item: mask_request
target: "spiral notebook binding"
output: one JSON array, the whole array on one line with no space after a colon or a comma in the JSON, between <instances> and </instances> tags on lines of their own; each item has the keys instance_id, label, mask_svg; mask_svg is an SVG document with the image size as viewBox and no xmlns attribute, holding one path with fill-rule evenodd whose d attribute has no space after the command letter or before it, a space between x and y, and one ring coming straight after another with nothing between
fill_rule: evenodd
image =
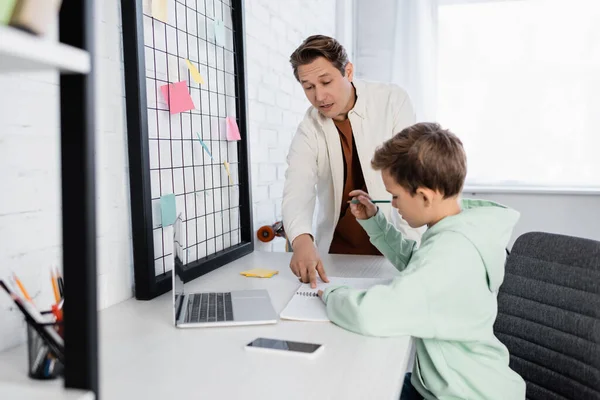
<instances>
[{"instance_id":1,"label":"spiral notebook binding","mask_svg":"<svg viewBox=\"0 0 600 400\"><path fill-rule=\"evenodd\" d=\"M318 293L316 292L299 291L295 293L298 294L296 295L307 297L318 297Z\"/></svg>"}]
</instances>

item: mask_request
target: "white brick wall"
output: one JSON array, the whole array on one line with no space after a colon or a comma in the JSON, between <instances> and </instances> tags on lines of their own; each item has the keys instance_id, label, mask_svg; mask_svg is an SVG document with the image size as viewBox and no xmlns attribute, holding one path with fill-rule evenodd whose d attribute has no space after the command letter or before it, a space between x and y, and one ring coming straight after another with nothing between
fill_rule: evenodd
<instances>
[{"instance_id":1,"label":"white brick wall","mask_svg":"<svg viewBox=\"0 0 600 400\"><path fill-rule=\"evenodd\" d=\"M96 93L97 118L96 123L96 143L97 239L98 304L101 309L133 297L133 257L132 253L129 193L129 180L125 98L120 4L120 0L96 1L97 14L100 18L97 23L95 68L97 72Z\"/></svg>"},{"instance_id":2,"label":"white brick wall","mask_svg":"<svg viewBox=\"0 0 600 400\"><path fill-rule=\"evenodd\" d=\"M0 198L0 277L7 277L11 271L16 272L34 297L39 308L49 307L53 298L50 283L49 266L62 264L62 255L60 185L59 132L58 73L30 73L23 74L0 75L0 84L3 89L0 99L0 180L2 191ZM96 68L96 103L97 107L96 154L97 231L98 305L102 308L132 297L132 260L123 77L119 0L97 1ZM5 292L0 294L0 350L14 346L25 340L25 326Z\"/></svg>"},{"instance_id":3,"label":"white brick wall","mask_svg":"<svg viewBox=\"0 0 600 400\"><path fill-rule=\"evenodd\" d=\"M61 265L61 230L58 88L58 75L54 73L0 75L0 84L3 89L0 99L0 180L2 191L0 198L0 277L6 277L14 270L25 283L40 307L50 306L52 299L48 268L52 265ZM247 66L254 211L254 229L281 219L281 200L285 169L285 158L291 138L308 105L288 63L289 56L307 35L319 33L334 35L336 0L294 0L285 3L273 0L246 0ZM96 62L96 160L98 285L99 307L103 308L132 297L133 278L127 152L120 9L120 0L97 1ZM24 342L24 324L6 295L0 294L0 351ZM280 240L257 248L283 250L284 242Z\"/></svg>"},{"instance_id":4,"label":"white brick wall","mask_svg":"<svg viewBox=\"0 0 600 400\"><path fill-rule=\"evenodd\" d=\"M60 179L58 137L59 117L56 99L58 95L58 75L54 73L25 74L0 74L0 85L3 89L0 99L0 178L2 194L0 198L0 277L4 278L14 271L22 280L36 303L43 307L51 304L51 292L49 266L61 264L60 201L59 183ZM25 328L19 311L14 308L9 298L2 289L0 296L0 349L16 345L25 339Z\"/></svg>"},{"instance_id":5,"label":"white brick wall","mask_svg":"<svg viewBox=\"0 0 600 400\"><path fill-rule=\"evenodd\" d=\"M322 34L334 36L336 27L336 0L292 0L288 1L260 0L245 1L246 42L248 90L249 130L252 167L254 227L255 232L261 225L269 225L281 219L281 204L287 152L293 135L309 104L300 86L295 79L289 61L289 56L306 37L313 34ZM257 250L285 251L285 242L281 239L266 244L257 241Z\"/></svg>"}]
</instances>

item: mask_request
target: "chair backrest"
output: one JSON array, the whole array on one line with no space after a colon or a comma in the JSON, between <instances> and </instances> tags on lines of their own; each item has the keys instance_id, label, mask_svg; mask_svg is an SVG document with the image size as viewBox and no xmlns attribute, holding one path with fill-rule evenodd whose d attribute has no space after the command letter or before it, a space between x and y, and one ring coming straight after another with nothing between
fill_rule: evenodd
<instances>
[{"instance_id":1,"label":"chair backrest","mask_svg":"<svg viewBox=\"0 0 600 400\"><path fill-rule=\"evenodd\" d=\"M498 295L498 315L494 328L496 336L507 346L511 355L510 366L527 381L527 398L532 400L575 399L600 399L600 242L555 234L533 232L524 234L517 239L507 260L505 278Z\"/></svg>"}]
</instances>

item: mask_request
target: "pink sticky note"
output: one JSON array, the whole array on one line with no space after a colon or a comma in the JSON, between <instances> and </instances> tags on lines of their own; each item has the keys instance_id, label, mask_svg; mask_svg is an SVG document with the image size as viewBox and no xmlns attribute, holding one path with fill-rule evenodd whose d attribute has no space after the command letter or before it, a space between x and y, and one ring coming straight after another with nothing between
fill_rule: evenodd
<instances>
[{"instance_id":1,"label":"pink sticky note","mask_svg":"<svg viewBox=\"0 0 600 400\"><path fill-rule=\"evenodd\" d=\"M194 104L187 88L187 81L182 81L175 83L161 86L160 88L164 98L168 105L171 114L174 114L190 110L195 108Z\"/></svg>"},{"instance_id":2,"label":"pink sticky note","mask_svg":"<svg viewBox=\"0 0 600 400\"><path fill-rule=\"evenodd\" d=\"M227 117L226 119L227 127L227 140L232 141L242 140L241 139L239 129L236 122L235 118L231 117Z\"/></svg>"}]
</instances>

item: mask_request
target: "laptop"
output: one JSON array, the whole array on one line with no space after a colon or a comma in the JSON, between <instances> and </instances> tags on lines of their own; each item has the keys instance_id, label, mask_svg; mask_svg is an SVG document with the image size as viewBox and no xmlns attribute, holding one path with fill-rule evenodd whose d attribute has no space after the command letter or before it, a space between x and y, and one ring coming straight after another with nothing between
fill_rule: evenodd
<instances>
[{"instance_id":1,"label":"laptop","mask_svg":"<svg viewBox=\"0 0 600 400\"><path fill-rule=\"evenodd\" d=\"M235 326L248 325L271 324L277 323L277 315L272 305L269 293L265 290L241 290L226 292L212 292L186 293L182 274L186 260L184 248L181 241L182 223L181 215L179 215L173 226L174 248L174 264L172 275L174 323L177 328Z\"/></svg>"}]
</instances>

